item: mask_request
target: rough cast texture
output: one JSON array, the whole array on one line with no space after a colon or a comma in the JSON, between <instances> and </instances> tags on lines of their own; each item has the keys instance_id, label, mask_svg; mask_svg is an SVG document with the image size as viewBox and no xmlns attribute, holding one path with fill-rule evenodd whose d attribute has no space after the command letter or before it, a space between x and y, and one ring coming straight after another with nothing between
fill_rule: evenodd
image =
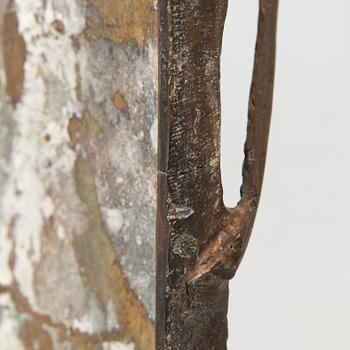
<instances>
[{"instance_id":1,"label":"rough cast texture","mask_svg":"<svg viewBox=\"0 0 350 350\"><path fill-rule=\"evenodd\" d=\"M168 0L166 5L161 3L161 75L160 86L161 136L159 190L158 230L157 309L157 344L159 349L176 350L226 350L227 328L228 280L234 276L248 243L257 210L262 185L271 112L274 73L277 0L260 0L259 25L253 77L250 97L247 133L240 203L233 209L225 208L223 203L220 170L220 60L222 34L228 1L216 0Z\"/></svg>"},{"instance_id":2,"label":"rough cast texture","mask_svg":"<svg viewBox=\"0 0 350 350\"><path fill-rule=\"evenodd\" d=\"M0 2L0 280L0 348L5 349L103 349L152 349L154 345L154 303L155 299L154 238L156 194L157 122L157 10L155 1L69 0L10 0Z\"/></svg>"}]
</instances>

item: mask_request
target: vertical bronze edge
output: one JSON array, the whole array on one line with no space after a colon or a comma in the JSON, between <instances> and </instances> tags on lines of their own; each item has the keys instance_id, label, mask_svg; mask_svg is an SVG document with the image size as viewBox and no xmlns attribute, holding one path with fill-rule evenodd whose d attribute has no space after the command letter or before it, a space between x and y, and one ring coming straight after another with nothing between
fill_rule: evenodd
<instances>
[{"instance_id":1,"label":"vertical bronze edge","mask_svg":"<svg viewBox=\"0 0 350 350\"><path fill-rule=\"evenodd\" d=\"M167 199L168 195L167 178L167 172L169 145L169 129L168 106L168 85L167 81L168 55L168 23L167 6L168 0L159 0L158 13L158 139L157 190L156 244L156 322L155 326L156 350L163 350L165 345L166 303L165 286L166 288L166 274L168 262L168 250L169 232L167 218Z\"/></svg>"}]
</instances>

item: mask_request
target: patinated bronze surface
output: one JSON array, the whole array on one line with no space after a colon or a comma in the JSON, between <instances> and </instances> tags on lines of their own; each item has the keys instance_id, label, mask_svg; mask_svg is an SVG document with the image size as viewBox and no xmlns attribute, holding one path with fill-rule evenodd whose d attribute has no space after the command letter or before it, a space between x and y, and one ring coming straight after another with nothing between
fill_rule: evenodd
<instances>
[{"instance_id":1,"label":"patinated bronze surface","mask_svg":"<svg viewBox=\"0 0 350 350\"><path fill-rule=\"evenodd\" d=\"M1 350L56 350L69 349L92 350L155 350L155 231L157 178L158 72L158 6L154 0L0 0L0 346Z\"/></svg>"},{"instance_id":2,"label":"patinated bronze surface","mask_svg":"<svg viewBox=\"0 0 350 350\"><path fill-rule=\"evenodd\" d=\"M220 169L220 59L222 36L228 2L219 0L197 0L191 1L169 0L161 2L160 69L160 138L159 161L157 291L157 349L213 349L217 350L226 349L227 327L228 280L234 276L247 246L255 218L263 180L272 102L274 73L277 0L261 0L253 77L250 96L241 199L235 208L227 209L223 203Z\"/></svg>"},{"instance_id":3,"label":"patinated bronze surface","mask_svg":"<svg viewBox=\"0 0 350 350\"><path fill-rule=\"evenodd\" d=\"M7 349L32 349L147 350L226 349L228 280L234 276L248 243L259 202L265 162L273 89L277 0L261 0L254 72L250 98L241 199L235 208L229 209L223 205L220 166L220 61L222 35L227 7L227 0L2 0L0 6L0 345Z\"/></svg>"}]
</instances>

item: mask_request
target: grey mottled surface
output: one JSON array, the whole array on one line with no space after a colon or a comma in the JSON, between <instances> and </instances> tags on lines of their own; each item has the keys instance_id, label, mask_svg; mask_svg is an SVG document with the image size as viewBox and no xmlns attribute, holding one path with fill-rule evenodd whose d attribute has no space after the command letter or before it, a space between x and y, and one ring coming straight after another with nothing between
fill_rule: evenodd
<instances>
[{"instance_id":1,"label":"grey mottled surface","mask_svg":"<svg viewBox=\"0 0 350 350\"><path fill-rule=\"evenodd\" d=\"M149 349L154 341L153 327L155 296L155 241L157 110L157 41L153 34L156 12L153 2L143 1L151 10L133 14L124 13L125 1L116 6L110 0L17 0L0 2L0 301L0 347L7 349ZM122 16L127 16L137 29L142 20L143 32L107 30Z\"/></svg>"}]
</instances>

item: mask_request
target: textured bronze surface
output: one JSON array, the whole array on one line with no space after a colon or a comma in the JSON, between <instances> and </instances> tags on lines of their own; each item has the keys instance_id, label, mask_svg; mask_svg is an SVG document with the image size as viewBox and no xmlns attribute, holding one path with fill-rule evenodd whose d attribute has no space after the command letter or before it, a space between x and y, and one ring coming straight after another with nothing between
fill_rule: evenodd
<instances>
[{"instance_id":1,"label":"textured bronze surface","mask_svg":"<svg viewBox=\"0 0 350 350\"><path fill-rule=\"evenodd\" d=\"M213 349L217 350L226 349L227 327L228 280L234 276L247 246L256 214L263 179L272 102L274 73L277 0L260 0L259 24L252 84L250 96L241 199L235 208L229 209L223 205L220 165L220 59L223 26L226 14L227 2L218 0L197 0L191 1L170 0L161 2L160 49L161 64L160 73L160 126L161 146L159 152L159 191L162 195L158 204L157 313L157 349Z\"/></svg>"}]
</instances>

